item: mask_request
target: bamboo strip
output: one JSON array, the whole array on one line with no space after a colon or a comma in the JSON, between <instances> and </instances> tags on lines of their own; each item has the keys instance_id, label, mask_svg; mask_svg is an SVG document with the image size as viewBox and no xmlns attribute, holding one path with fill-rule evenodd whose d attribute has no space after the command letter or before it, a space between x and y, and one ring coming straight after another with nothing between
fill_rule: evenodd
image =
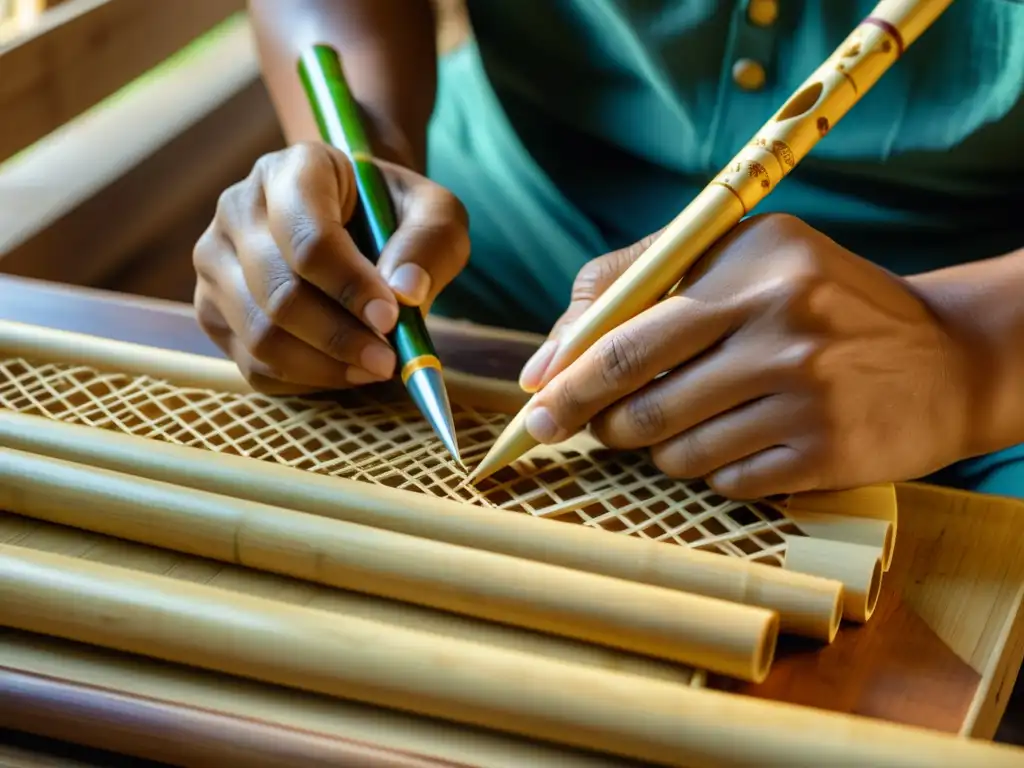
<instances>
[{"instance_id":1,"label":"bamboo strip","mask_svg":"<svg viewBox=\"0 0 1024 768\"><path fill-rule=\"evenodd\" d=\"M783 510L783 514L805 534L810 537L864 545L876 548L880 552L883 572L889 570L895 546L894 526L892 522L881 519L808 511L798 507L789 507Z\"/></svg>"},{"instance_id":2,"label":"bamboo strip","mask_svg":"<svg viewBox=\"0 0 1024 768\"><path fill-rule=\"evenodd\" d=\"M313 514L459 545L778 611L781 630L831 642L838 628L842 612L843 588L841 582L720 555L550 520L492 510L401 490L308 472L268 462L150 440L125 434L0 410L0 445L233 497L252 500Z\"/></svg>"},{"instance_id":3,"label":"bamboo strip","mask_svg":"<svg viewBox=\"0 0 1024 768\"><path fill-rule=\"evenodd\" d=\"M686 664L744 680L763 682L770 670L778 634L778 614L766 609L749 606L349 523L9 449L0 449L0 508L37 519L335 587L396 599L595 643Z\"/></svg>"},{"instance_id":4,"label":"bamboo strip","mask_svg":"<svg viewBox=\"0 0 1024 768\"><path fill-rule=\"evenodd\" d=\"M1020 750L884 722L719 692L674 685L441 638L431 634L398 629L120 569L6 546L0 548L0 622L8 626L306 690L375 704L682 768L753 765L766 767L887 765L892 768L947 768L975 765L998 768L1021 765Z\"/></svg>"},{"instance_id":5,"label":"bamboo strip","mask_svg":"<svg viewBox=\"0 0 1024 768\"><path fill-rule=\"evenodd\" d=\"M842 582L845 588L843 616L851 621L866 622L871 616L877 604L883 578L880 548L806 536L786 536L786 547L785 568L836 579Z\"/></svg>"}]
</instances>

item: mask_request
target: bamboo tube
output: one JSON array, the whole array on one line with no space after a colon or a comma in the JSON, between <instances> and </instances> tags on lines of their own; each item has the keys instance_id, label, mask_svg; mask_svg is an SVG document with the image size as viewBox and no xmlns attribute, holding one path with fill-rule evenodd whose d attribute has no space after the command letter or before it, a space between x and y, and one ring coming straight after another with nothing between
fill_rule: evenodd
<instances>
[{"instance_id":1,"label":"bamboo tube","mask_svg":"<svg viewBox=\"0 0 1024 768\"><path fill-rule=\"evenodd\" d=\"M885 520L867 517L855 517L843 515L808 511L798 507L787 507L782 513L804 533L810 537L864 545L877 548L881 555L883 572L888 571L893 555L895 542L894 523Z\"/></svg>"},{"instance_id":2,"label":"bamboo tube","mask_svg":"<svg viewBox=\"0 0 1024 768\"><path fill-rule=\"evenodd\" d=\"M0 320L0 354L6 357L21 357L25 359L86 366L105 372L144 376L164 380L179 386L239 394L255 394L253 390L232 361L172 350L160 349L138 344L108 339L8 320ZM499 412L513 412L522 406L529 397L515 383L489 379L447 368L442 375L451 399L465 407L487 409Z\"/></svg>"},{"instance_id":3,"label":"bamboo tube","mask_svg":"<svg viewBox=\"0 0 1024 768\"><path fill-rule=\"evenodd\" d=\"M84 558L104 564L128 567L142 572L165 573L178 580L199 581L219 588L331 612L499 647L503 647L583 664L654 677L688 685L705 685L706 671L617 649L423 606L340 589L317 589L289 578L243 568L218 569L213 562L188 555L170 556L168 551L4 512L0 514L0 543L8 543L39 551Z\"/></svg>"},{"instance_id":4,"label":"bamboo tube","mask_svg":"<svg viewBox=\"0 0 1024 768\"><path fill-rule=\"evenodd\" d=\"M998 768L1021 765L1021 750L910 727L609 672L363 621L63 557L3 545L0 549L0 622L11 627L337 697L355 700L680 768L756 765L765 768L884 765L890 768L948 768L975 765Z\"/></svg>"},{"instance_id":5,"label":"bamboo tube","mask_svg":"<svg viewBox=\"0 0 1024 768\"><path fill-rule=\"evenodd\" d=\"M0 508L37 519L335 587L396 599L595 643L682 663L744 680L763 681L770 670L778 634L778 614L768 610L518 558L303 513L9 449L0 449Z\"/></svg>"},{"instance_id":6,"label":"bamboo tube","mask_svg":"<svg viewBox=\"0 0 1024 768\"><path fill-rule=\"evenodd\" d=\"M842 582L845 588L843 614L846 619L862 623L867 621L875 609L880 592L883 575L880 550L876 547L804 536L786 536L785 568L836 579Z\"/></svg>"},{"instance_id":7,"label":"bamboo tube","mask_svg":"<svg viewBox=\"0 0 1024 768\"><path fill-rule=\"evenodd\" d=\"M806 492L790 496L778 507L783 514L818 513L879 520L892 524L891 542L887 556L883 557L883 569L887 572L890 566L897 533L898 503L895 485L891 483L882 483L838 492Z\"/></svg>"},{"instance_id":8,"label":"bamboo tube","mask_svg":"<svg viewBox=\"0 0 1024 768\"><path fill-rule=\"evenodd\" d=\"M362 768L467 768L471 766L378 746L363 740L343 739L225 715L205 708L182 707L150 699L126 696L114 691L23 673L0 665L0 716L12 710L19 731L42 732L46 736L86 744L168 764L195 765L197 760L208 765L229 760L228 765L244 762L247 768L329 768L340 765L356 765ZM126 733L125 723L137 724L146 723L151 730L147 738ZM96 738L105 728L118 730L120 737L114 745ZM11 767L0 752L0 766Z\"/></svg>"},{"instance_id":9,"label":"bamboo tube","mask_svg":"<svg viewBox=\"0 0 1024 768\"><path fill-rule=\"evenodd\" d=\"M96 428L63 423L0 410L0 445L233 497L253 500L317 515L483 550L778 611L782 631L831 642L839 626L844 588L840 582L725 556L565 523L483 508L407 491L307 472L268 462L191 448Z\"/></svg>"},{"instance_id":10,"label":"bamboo tube","mask_svg":"<svg viewBox=\"0 0 1024 768\"><path fill-rule=\"evenodd\" d=\"M369 741L386 748L480 768L644 768L646 764L450 722L296 690L53 638L0 627L0 659L4 668L86 690L115 692L136 701L149 701L187 711L204 711L250 722L337 739ZM146 709L131 705L125 720L104 717L103 703L92 700L75 707L41 701L47 737L62 738L61 730L71 730L67 741L94 740L93 747L124 752L127 745L146 738L168 739L176 736L166 722L147 716ZM219 744L238 748L230 729L221 729L206 742L190 734L180 734L189 742L182 747L194 760L171 761L178 765L211 766L208 755ZM32 732L3 689L0 682L0 727ZM168 754L132 754L131 756L167 760ZM292 762L287 768L307 768L307 762Z\"/></svg>"}]
</instances>

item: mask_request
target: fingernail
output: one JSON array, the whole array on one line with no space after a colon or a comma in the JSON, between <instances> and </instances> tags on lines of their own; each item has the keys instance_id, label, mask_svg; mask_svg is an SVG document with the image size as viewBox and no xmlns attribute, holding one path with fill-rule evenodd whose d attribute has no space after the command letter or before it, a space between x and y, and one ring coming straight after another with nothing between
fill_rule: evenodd
<instances>
[{"instance_id":1,"label":"fingernail","mask_svg":"<svg viewBox=\"0 0 1024 768\"><path fill-rule=\"evenodd\" d=\"M360 368L352 367L347 370L346 377L349 383L356 386L360 386L376 382L380 382L380 377Z\"/></svg>"},{"instance_id":2,"label":"fingernail","mask_svg":"<svg viewBox=\"0 0 1024 768\"><path fill-rule=\"evenodd\" d=\"M365 348L361 354L360 359L363 368L380 379L389 379L393 375L396 359L395 352L382 344L371 344Z\"/></svg>"},{"instance_id":3,"label":"fingernail","mask_svg":"<svg viewBox=\"0 0 1024 768\"><path fill-rule=\"evenodd\" d=\"M415 305L421 304L426 298L431 286L431 279L427 272L418 265L409 263L399 266L390 277L389 284L404 302Z\"/></svg>"},{"instance_id":4,"label":"fingernail","mask_svg":"<svg viewBox=\"0 0 1024 768\"><path fill-rule=\"evenodd\" d=\"M398 308L392 304L383 299L374 299L366 304L364 311L364 320L381 334L386 334L390 332L396 323L398 315Z\"/></svg>"},{"instance_id":5,"label":"fingernail","mask_svg":"<svg viewBox=\"0 0 1024 768\"><path fill-rule=\"evenodd\" d=\"M559 442L564 439L564 431L555 421L548 410L542 406L529 411L526 420L527 430L534 439L541 443L547 444Z\"/></svg>"},{"instance_id":6,"label":"fingernail","mask_svg":"<svg viewBox=\"0 0 1024 768\"><path fill-rule=\"evenodd\" d=\"M542 344L524 366L520 374L519 385L526 393L534 393L539 387L545 373L553 357L558 344L553 340L549 340Z\"/></svg>"}]
</instances>

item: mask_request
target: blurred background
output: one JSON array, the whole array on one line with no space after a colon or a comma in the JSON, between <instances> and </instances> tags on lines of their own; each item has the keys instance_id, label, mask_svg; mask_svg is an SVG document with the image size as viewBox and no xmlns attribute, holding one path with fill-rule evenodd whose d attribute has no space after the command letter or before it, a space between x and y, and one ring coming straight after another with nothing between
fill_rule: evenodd
<instances>
[{"instance_id":1,"label":"blurred background","mask_svg":"<svg viewBox=\"0 0 1024 768\"><path fill-rule=\"evenodd\" d=\"M245 17L246 0L0 0L0 273L116 290L150 297L191 302L195 280L190 257L193 244L210 221L221 190L246 176L257 157L284 144L260 76ZM449 51L469 34L462 0L436 0L439 51Z\"/></svg>"}]
</instances>

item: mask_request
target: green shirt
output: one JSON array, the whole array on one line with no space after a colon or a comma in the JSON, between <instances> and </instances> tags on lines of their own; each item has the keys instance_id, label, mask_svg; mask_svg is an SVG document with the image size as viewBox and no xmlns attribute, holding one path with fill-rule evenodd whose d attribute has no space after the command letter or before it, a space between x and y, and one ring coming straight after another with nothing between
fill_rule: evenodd
<instances>
[{"instance_id":1,"label":"green shirt","mask_svg":"<svg viewBox=\"0 0 1024 768\"><path fill-rule=\"evenodd\" d=\"M777 0L777 18L763 26L751 21L753 0L467 0L476 39L443 60L437 108L430 132L429 174L457 194L469 209L473 250L469 268L439 300L437 310L489 323L545 332L567 305L573 276L587 260L634 241L665 225L684 207L875 6L874 0ZM904 275L995 255L1024 246L1024 3L1020 0L955 0L951 6L754 212L784 211L801 218L855 252ZM733 71L741 61L764 72L764 84L751 90L736 84Z\"/></svg>"}]
</instances>

